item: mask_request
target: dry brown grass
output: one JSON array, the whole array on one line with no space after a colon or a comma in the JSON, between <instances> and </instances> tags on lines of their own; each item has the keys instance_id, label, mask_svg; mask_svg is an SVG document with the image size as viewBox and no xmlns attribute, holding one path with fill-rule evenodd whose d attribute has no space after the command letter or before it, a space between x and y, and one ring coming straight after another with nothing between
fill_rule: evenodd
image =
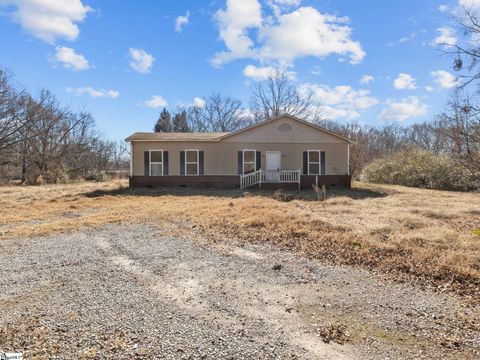
<instances>
[{"instance_id":1,"label":"dry brown grass","mask_svg":"<svg viewBox=\"0 0 480 360\"><path fill-rule=\"evenodd\" d=\"M131 221L167 225L171 231L185 231L185 224L196 229L197 233L215 240L229 237L244 241L268 243L338 264L356 265L395 275L396 280L420 280L447 290L453 290L473 302L480 303L480 237L474 231L480 229L480 194L448 192L401 187L364 184L355 184L353 190L332 190L326 202L313 202L314 192L301 192L294 201L285 202L274 199L271 192L213 191L209 190L199 191L183 189L138 190L130 192L122 180L106 183L84 183L35 187L0 187L0 238L45 235L54 232L75 230L84 227L93 228L107 223Z\"/></svg>"}]
</instances>

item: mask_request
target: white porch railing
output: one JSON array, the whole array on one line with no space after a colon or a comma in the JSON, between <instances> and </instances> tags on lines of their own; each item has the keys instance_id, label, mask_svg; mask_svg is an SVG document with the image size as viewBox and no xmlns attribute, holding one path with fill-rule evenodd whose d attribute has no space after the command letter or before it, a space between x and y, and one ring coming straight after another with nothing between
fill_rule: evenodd
<instances>
[{"instance_id":1,"label":"white porch railing","mask_svg":"<svg viewBox=\"0 0 480 360\"><path fill-rule=\"evenodd\" d=\"M245 174L240 176L240 188L243 189L257 184L261 182L261 176L262 170L258 170L256 171L251 173Z\"/></svg>"},{"instance_id":2,"label":"white porch railing","mask_svg":"<svg viewBox=\"0 0 480 360\"><path fill-rule=\"evenodd\" d=\"M300 190L300 170L293 170L271 171L264 171L260 169L254 172L240 176L240 188L242 189L258 184L261 189L261 183L297 183Z\"/></svg>"}]
</instances>

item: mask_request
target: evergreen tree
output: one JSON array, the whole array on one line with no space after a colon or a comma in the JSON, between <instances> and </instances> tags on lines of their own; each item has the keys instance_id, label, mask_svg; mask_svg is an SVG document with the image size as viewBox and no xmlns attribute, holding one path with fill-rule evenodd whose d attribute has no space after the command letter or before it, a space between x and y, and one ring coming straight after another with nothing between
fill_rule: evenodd
<instances>
[{"instance_id":1,"label":"evergreen tree","mask_svg":"<svg viewBox=\"0 0 480 360\"><path fill-rule=\"evenodd\" d=\"M176 132L188 132L189 128L187 118L187 113L184 109L182 111L175 114L173 121L173 131Z\"/></svg>"},{"instance_id":2,"label":"evergreen tree","mask_svg":"<svg viewBox=\"0 0 480 360\"><path fill-rule=\"evenodd\" d=\"M156 132L170 132L172 131L172 127L171 116L170 112L165 109L167 108L164 108L160 114L160 116L156 123L155 122L154 129L152 129Z\"/></svg>"}]
</instances>

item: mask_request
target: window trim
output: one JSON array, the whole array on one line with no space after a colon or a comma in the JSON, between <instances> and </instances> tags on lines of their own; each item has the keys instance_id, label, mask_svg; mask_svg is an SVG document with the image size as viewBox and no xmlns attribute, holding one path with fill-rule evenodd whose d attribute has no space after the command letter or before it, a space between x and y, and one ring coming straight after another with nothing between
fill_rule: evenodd
<instances>
[{"instance_id":1,"label":"window trim","mask_svg":"<svg viewBox=\"0 0 480 360\"><path fill-rule=\"evenodd\" d=\"M307 150L307 171L308 175L321 175L321 152L324 150ZM318 154L318 162L311 162L310 159L310 152L317 152ZM311 174L310 171L310 164L318 164L318 173L315 174Z\"/></svg>"},{"instance_id":2,"label":"window trim","mask_svg":"<svg viewBox=\"0 0 480 360\"><path fill-rule=\"evenodd\" d=\"M156 176L164 176L164 150L162 149L151 149L153 150L149 150L149 176L152 176L152 164L156 165L161 164L161 175L153 175ZM161 152L162 154L162 161L160 162L152 162L151 160L152 158L151 153L154 152Z\"/></svg>"},{"instance_id":3,"label":"window trim","mask_svg":"<svg viewBox=\"0 0 480 360\"><path fill-rule=\"evenodd\" d=\"M249 152L250 151L254 153L254 157L253 165L254 163L254 168L253 172L257 171L257 161L256 157L257 151L256 149L243 149L242 152L242 174L245 175L245 163L246 165L245 158L245 152ZM252 164L252 162L247 162L248 164Z\"/></svg>"},{"instance_id":4,"label":"window trim","mask_svg":"<svg viewBox=\"0 0 480 360\"><path fill-rule=\"evenodd\" d=\"M185 176L199 176L199 156L200 150L196 149L184 149L185 155L184 170ZM187 169L187 164L196 164L197 166L197 173L195 174L188 174ZM195 162L189 162L187 161L188 157L187 153L189 152L196 152L197 154L197 158L196 156L197 161Z\"/></svg>"}]
</instances>

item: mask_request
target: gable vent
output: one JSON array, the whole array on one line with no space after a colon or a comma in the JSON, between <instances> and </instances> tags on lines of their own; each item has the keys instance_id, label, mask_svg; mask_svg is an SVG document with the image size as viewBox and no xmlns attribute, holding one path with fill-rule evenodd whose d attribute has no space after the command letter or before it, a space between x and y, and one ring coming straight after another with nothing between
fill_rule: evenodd
<instances>
[{"instance_id":1,"label":"gable vent","mask_svg":"<svg viewBox=\"0 0 480 360\"><path fill-rule=\"evenodd\" d=\"M279 125L278 130L281 132L287 132L292 130L292 129L291 125L290 125L286 123L283 123Z\"/></svg>"}]
</instances>

